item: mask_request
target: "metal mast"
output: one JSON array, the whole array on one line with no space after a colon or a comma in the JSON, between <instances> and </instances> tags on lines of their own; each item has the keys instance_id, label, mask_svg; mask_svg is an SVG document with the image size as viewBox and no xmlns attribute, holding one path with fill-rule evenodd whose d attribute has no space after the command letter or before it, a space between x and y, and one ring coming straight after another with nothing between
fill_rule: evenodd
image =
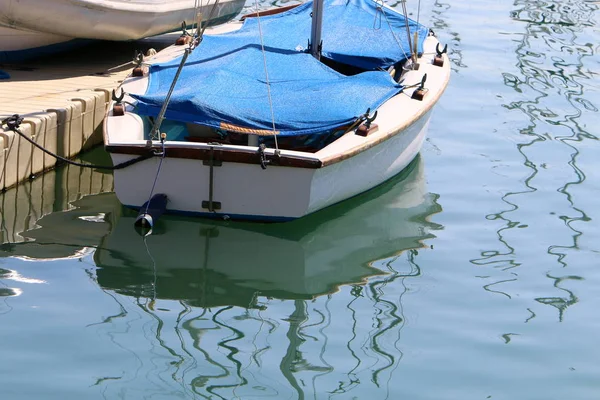
<instances>
[{"instance_id":1,"label":"metal mast","mask_svg":"<svg viewBox=\"0 0 600 400\"><path fill-rule=\"evenodd\" d=\"M322 27L323 5L323 0L313 0L311 35L310 44L310 49L311 55L315 57L318 60L320 60L321 50L321 41L322 43L321 34Z\"/></svg>"}]
</instances>

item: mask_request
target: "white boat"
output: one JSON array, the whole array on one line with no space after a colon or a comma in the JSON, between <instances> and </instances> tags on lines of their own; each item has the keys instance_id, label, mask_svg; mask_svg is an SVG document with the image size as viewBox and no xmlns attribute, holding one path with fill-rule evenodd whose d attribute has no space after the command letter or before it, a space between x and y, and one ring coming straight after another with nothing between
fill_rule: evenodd
<instances>
[{"instance_id":1,"label":"white boat","mask_svg":"<svg viewBox=\"0 0 600 400\"><path fill-rule=\"evenodd\" d=\"M70 37L56 35L47 33L22 30L0 26L0 63L6 63L19 62L26 59L53 53L76 45L82 41Z\"/></svg>"},{"instance_id":2,"label":"white boat","mask_svg":"<svg viewBox=\"0 0 600 400\"><path fill-rule=\"evenodd\" d=\"M155 194L164 194L168 197L167 211L212 217L280 221L298 218L373 188L402 171L420 151L433 108L447 86L450 73L449 62L437 39L427 28L372 0L328 1L305 4L279 14L246 19L243 24L230 24L207 31L197 49L173 46L157 54L147 74L126 80L122 87L125 97L122 103L117 95L107 114L104 127L105 147L116 165L127 161L129 166L114 172L115 190L120 201L129 207L140 208ZM322 43L317 28L323 24Z\"/></svg>"},{"instance_id":3,"label":"white boat","mask_svg":"<svg viewBox=\"0 0 600 400\"><path fill-rule=\"evenodd\" d=\"M204 20L212 24L219 24L230 20L242 10L245 0L209 0L205 1L189 0L16 0L1 0L0 5L0 25L10 28L74 38L124 41L138 39L173 31L179 28L184 20L188 24L192 24L196 21L198 11L203 14Z\"/></svg>"}]
</instances>

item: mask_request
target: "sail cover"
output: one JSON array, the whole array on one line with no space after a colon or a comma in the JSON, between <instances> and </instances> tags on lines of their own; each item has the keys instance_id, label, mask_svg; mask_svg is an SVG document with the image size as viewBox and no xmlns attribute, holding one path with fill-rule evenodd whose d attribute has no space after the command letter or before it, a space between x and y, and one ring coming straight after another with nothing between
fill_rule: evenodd
<instances>
[{"instance_id":1,"label":"sail cover","mask_svg":"<svg viewBox=\"0 0 600 400\"><path fill-rule=\"evenodd\" d=\"M383 69L405 59L410 52L406 32L406 22L402 15L382 7L372 0L325 0L323 18L323 57L353 66L365 71L351 76L342 75L310 56L306 50L310 35L312 2L306 3L284 13L264 17L247 19L240 30L227 34L204 37L202 42L189 57L177 82L165 118L220 128L225 125L249 129L255 132L273 130L273 118L276 133L284 136L303 135L334 130L350 123L369 109L373 110L403 89ZM164 102L181 60L176 59L169 62L151 65L149 87L144 95L133 95L138 101L138 112L143 115L156 116ZM424 39L428 32L426 28L409 20L410 33L418 31L418 51L421 52ZM265 72L265 63L268 71L268 85Z\"/></svg>"}]
</instances>

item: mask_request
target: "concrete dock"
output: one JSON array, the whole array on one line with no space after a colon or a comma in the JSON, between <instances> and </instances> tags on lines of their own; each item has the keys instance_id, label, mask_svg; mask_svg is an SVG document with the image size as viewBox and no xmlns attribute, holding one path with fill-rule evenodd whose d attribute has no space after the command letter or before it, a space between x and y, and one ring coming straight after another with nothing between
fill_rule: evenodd
<instances>
[{"instance_id":1,"label":"concrete dock","mask_svg":"<svg viewBox=\"0 0 600 400\"><path fill-rule=\"evenodd\" d=\"M174 43L177 33L133 42L97 42L69 52L17 65L0 65L0 70L9 74L11 78L0 80L0 121L16 113L25 118L20 130L45 148L61 156L70 158L102 142L102 123L107 105L111 98L112 91L132 70L133 64L123 65L133 60L136 50L145 53L152 48L159 50ZM57 159L44 153L13 132L0 128L0 192L10 188L54 167Z\"/></svg>"}]
</instances>

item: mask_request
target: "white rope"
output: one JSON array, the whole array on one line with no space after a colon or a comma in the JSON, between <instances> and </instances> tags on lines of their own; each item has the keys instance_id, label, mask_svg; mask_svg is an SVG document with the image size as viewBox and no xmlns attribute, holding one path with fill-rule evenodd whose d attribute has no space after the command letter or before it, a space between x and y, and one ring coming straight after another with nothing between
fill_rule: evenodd
<instances>
[{"instance_id":1,"label":"white rope","mask_svg":"<svg viewBox=\"0 0 600 400\"><path fill-rule=\"evenodd\" d=\"M267 87L268 97L271 116L272 123L272 127L275 146L276 151L278 151L278 144L275 123L274 113L271 93L269 76L268 71L265 51L262 31L260 19L260 13L258 7L258 0L255 0L255 4L257 15L257 21L258 25L262 51L264 68L265 72L265 79Z\"/></svg>"}]
</instances>

